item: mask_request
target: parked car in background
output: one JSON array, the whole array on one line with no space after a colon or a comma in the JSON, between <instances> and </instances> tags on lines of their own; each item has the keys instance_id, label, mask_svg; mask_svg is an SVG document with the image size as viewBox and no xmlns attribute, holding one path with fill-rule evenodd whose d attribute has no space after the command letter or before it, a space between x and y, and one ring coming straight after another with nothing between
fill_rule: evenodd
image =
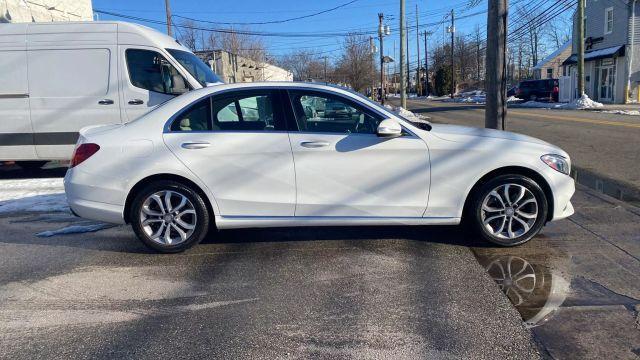
<instances>
[{"instance_id":1,"label":"parked car in background","mask_svg":"<svg viewBox=\"0 0 640 360\"><path fill-rule=\"evenodd\" d=\"M64 22L0 24L0 154L0 161L15 161L25 167L39 167L49 160L69 160L81 128L91 125L128 122L141 116L162 103L176 96L220 81L212 71L188 49L181 45L174 39L148 27L124 22Z\"/></svg>"},{"instance_id":2,"label":"parked car in background","mask_svg":"<svg viewBox=\"0 0 640 360\"><path fill-rule=\"evenodd\" d=\"M550 101L558 101L559 93L559 79L544 79L542 80L531 80L521 81L518 85L518 89L515 96L521 99L531 101L543 100Z\"/></svg>"},{"instance_id":3,"label":"parked car in background","mask_svg":"<svg viewBox=\"0 0 640 360\"><path fill-rule=\"evenodd\" d=\"M108 125L83 129L64 183L70 208L81 217L113 223L130 223L138 237L149 247L162 252L179 252L201 241L212 226L220 229L253 227L458 224L463 219L487 240L508 247L529 241L549 221L564 218L574 213L570 201L575 183L570 176L570 160L566 152L544 141L510 132L440 124L415 123L358 94L345 89L317 84L276 82L229 84L193 91L170 101L135 121L122 125ZM245 107L250 107L251 118L246 118Z\"/></svg>"}]
</instances>

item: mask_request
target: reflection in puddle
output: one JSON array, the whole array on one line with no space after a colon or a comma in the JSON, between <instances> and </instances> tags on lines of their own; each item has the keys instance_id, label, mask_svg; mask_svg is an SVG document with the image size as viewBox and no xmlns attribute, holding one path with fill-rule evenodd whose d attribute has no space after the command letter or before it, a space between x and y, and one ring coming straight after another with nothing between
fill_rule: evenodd
<instances>
[{"instance_id":1,"label":"reflection in puddle","mask_svg":"<svg viewBox=\"0 0 640 360\"><path fill-rule=\"evenodd\" d=\"M520 313L526 325L531 327L541 325L553 316L566 298L571 284L560 275L559 271L538 264L519 256L508 255L496 256L486 256L476 253L477 259Z\"/></svg>"}]
</instances>

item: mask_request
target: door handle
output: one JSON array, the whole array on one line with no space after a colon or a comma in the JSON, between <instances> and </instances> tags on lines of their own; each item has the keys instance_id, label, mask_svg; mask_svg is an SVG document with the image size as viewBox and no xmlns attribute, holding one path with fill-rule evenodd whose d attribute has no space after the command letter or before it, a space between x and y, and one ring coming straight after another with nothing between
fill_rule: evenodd
<instances>
[{"instance_id":1,"label":"door handle","mask_svg":"<svg viewBox=\"0 0 640 360\"><path fill-rule=\"evenodd\" d=\"M133 105L140 105L144 104L144 101L140 99L135 99L128 101L128 104Z\"/></svg>"},{"instance_id":2,"label":"door handle","mask_svg":"<svg viewBox=\"0 0 640 360\"><path fill-rule=\"evenodd\" d=\"M186 142L181 144L181 147L185 149L203 149L209 147L211 144L208 142Z\"/></svg>"},{"instance_id":3,"label":"door handle","mask_svg":"<svg viewBox=\"0 0 640 360\"><path fill-rule=\"evenodd\" d=\"M114 104L114 101L111 99L103 99L98 101L98 104L103 105L110 105Z\"/></svg>"},{"instance_id":4,"label":"door handle","mask_svg":"<svg viewBox=\"0 0 640 360\"><path fill-rule=\"evenodd\" d=\"M317 148L329 146L330 144L329 142L321 141L304 141L299 144L303 147L310 148Z\"/></svg>"}]
</instances>

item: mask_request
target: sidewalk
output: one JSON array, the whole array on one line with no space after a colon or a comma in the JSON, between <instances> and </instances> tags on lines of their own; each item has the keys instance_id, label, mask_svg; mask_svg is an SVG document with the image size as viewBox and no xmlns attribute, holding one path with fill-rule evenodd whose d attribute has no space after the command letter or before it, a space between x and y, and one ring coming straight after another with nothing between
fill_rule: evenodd
<instances>
[{"instance_id":1,"label":"sidewalk","mask_svg":"<svg viewBox=\"0 0 640 360\"><path fill-rule=\"evenodd\" d=\"M542 350L555 359L578 358L612 358L621 359L634 358L640 354L640 236L640 209L623 203L580 185L573 201L577 213L567 220L547 224L542 234L523 246L512 248L493 248L480 246L473 249L479 262L497 282L521 314L526 324L531 327L534 335Z\"/></svg>"}]
</instances>

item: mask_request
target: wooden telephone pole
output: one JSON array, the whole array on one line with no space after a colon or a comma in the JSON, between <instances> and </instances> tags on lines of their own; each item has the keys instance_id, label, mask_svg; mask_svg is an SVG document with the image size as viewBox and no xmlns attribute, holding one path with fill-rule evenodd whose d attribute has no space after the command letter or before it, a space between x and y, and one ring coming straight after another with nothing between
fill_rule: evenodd
<instances>
[{"instance_id":1,"label":"wooden telephone pole","mask_svg":"<svg viewBox=\"0 0 640 360\"><path fill-rule=\"evenodd\" d=\"M504 130L505 126L506 112L506 81L505 77L506 65L506 37L508 6L508 0L490 0L488 4L486 64L486 90L485 127L490 128Z\"/></svg>"},{"instance_id":2,"label":"wooden telephone pole","mask_svg":"<svg viewBox=\"0 0 640 360\"><path fill-rule=\"evenodd\" d=\"M420 56L420 37L419 39L420 34L419 30L418 13L418 6L416 3L416 33L417 55L417 59L416 80L417 94L415 95L420 96L422 93L422 82L420 78L420 71L421 67Z\"/></svg>"},{"instance_id":3,"label":"wooden telephone pole","mask_svg":"<svg viewBox=\"0 0 640 360\"><path fill-rule=\"evenodd\" d=\"M451 87L451 98L454 98L456 86L455 66L454 49L455 24L454 10L452 8L451 13L451 26L450 30L451 36L451 80L452 78Z\"/></svg>"},{"instance_id":4,"label":"wooden telephone pole","mask_svg":"<svg viewBox=\"0 0 640 360\"><path fill-rule=\"evenodd\" d=\"M383 22L384 17L383 13L378 13L379 23L379 27L380 59L380 101L383 106L385 99L384 88L384 57L383 44L383 40L385 33Z\"/></svg>"},{"instance_id":5,"label":"wooden telephone pole","mask_svg":"<svg viewBox=\"0 0 640 360\"><path fill-rule=\"evenodd\" d=\"M172 18L169 0L165 0L166 21L167 25L167 34L170 36L172 36Z\"/></svg>"},{"instance_id":6,"label":"wooden telephone pole","mask_svg":"<svg viewBox=\"0 0 640 360\"><path fill-rule=\"evenodd\" d=\"M400 24L399 28L400 34L400 75L399 73L400 81L400 88L401 106L406 109L407 108L406 89L407 83L406 85L405 70L405 54L406 56L405 39L406 36L405 31L405 0L400 0Z\"/></svg>"},{"instance_id":7,"label":"wooden telephone pole","mask_svg":"<svg viewBox=\"0 0 640 360\"><path fill-rule=\"evenodd\" d=\"M584 38L585 34L584 23L584 7L585 5L584 0L578 0L577 20L578 30L577 57L577 68L578 76L577 81L578 93L578 97L582 97L585 93L584 78Z\"/></svg>"},{"instance_id":8,"label":"wooden telephone pole","mask_svg":"<svg viewBox=\"0 0 640 360\"><path fill-rule=\"evenodd\" d=\"M425 80L424 84L425 88L425 95L428 96L429 94L429 76L428 59L427 38L427 32L425 29L424 34L424 48L425 68Z\"/></svg>"}]
</instances>

